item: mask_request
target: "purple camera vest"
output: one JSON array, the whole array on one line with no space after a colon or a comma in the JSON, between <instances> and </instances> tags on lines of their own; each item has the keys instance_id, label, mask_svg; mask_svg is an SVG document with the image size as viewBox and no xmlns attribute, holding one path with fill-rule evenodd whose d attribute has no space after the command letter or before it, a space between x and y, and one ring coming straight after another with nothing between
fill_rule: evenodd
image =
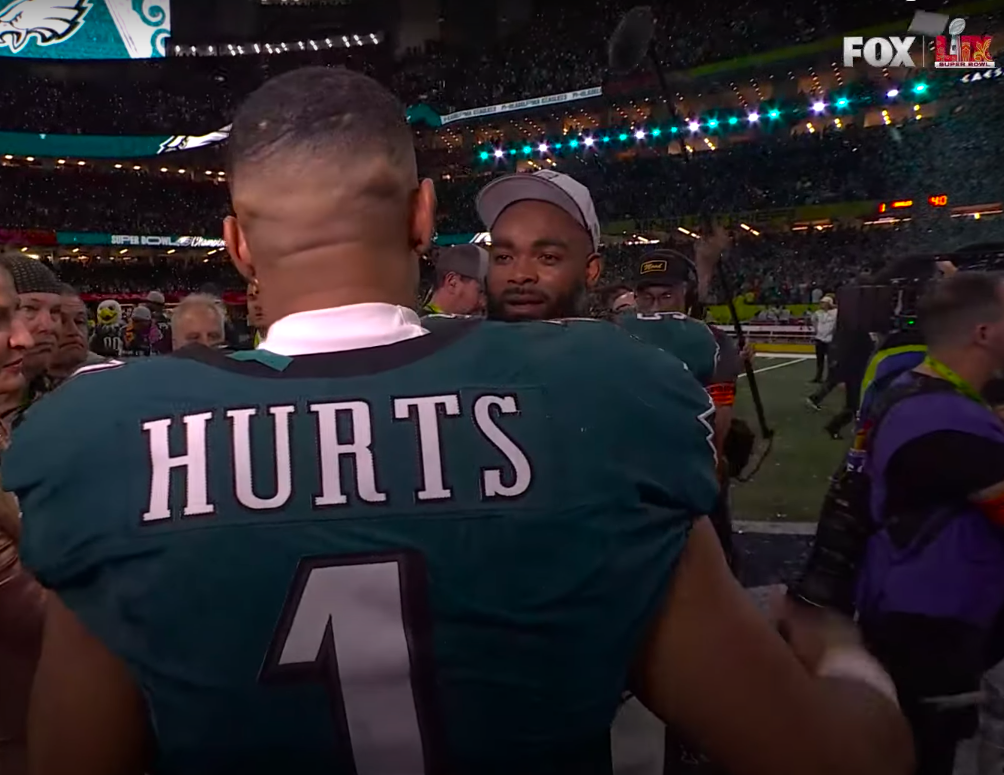
<instances>
[{"instance_id":1,"label":"purple camera vest","mask_svg":"<svg viewBox=\"0 0 1004 775\"><path fill-rule=\"evenodd\" d=\"M907 546L899 549L881 527L869 542L858 585L858 609L863 619L886 613L906 613L956 619L986 629L995 621L1004 603L1004 529L991 522L980 510L961 499L957 504L932 505L931 522L943 525L931 538L923 527ZM914 439L939 430L959 430L1004 442L1004 424L986 407L952 389L909 396L891 407L873 438L865 469L871 481L871 515L881 526L885 521L886 482L884 476L887 464L897 449ZM894 384L913 378L909 374L896 379Z\"/></svg>"}]
</instances>

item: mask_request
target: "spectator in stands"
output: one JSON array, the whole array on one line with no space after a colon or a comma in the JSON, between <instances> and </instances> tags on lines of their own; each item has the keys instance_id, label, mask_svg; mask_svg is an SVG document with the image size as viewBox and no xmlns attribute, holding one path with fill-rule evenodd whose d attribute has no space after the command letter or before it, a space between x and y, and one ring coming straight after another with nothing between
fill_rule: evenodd
<instances>
[{"instance_id":1,"label":"spectator in stands","mask_svg":"<svg viewBox=\"0 0 1004 775\"><path fill-rule=\"evenodd\" d=\"M129 357L145 357L157 354L161 348L161 336L160 329L154 324L152 314L148 307L140 305L133 308L130 318L123 331L123 346L122 355Z\"/></svg>"},{"instance_id":2,"label":"spectator in stands","mask_svg":"<svg viewBox=\"0 0 1004 775\"><path fill-rule=\"evenodd\" d=\"M484 284L488 266L488 253L482 248L473 244L464 244L443 249L434 257L435 279L433 290L430 298L423 308L424 314L455 314L466 315L477 314L483 311L484 303Z\"/></svg>"},{"instance_id":3,"label":"spectator in stands","mask_svg":"<svg viewBox=\"0 0 1004 775\"><path fill-rule=\"evenodd\" d=\"M219 300L211 296L203 294L195 294L185 298L173 311L171 319L172 345L174 350L196 343L215 348L222 347L225 343L225 317L220 307Z\"/></svg>"},{"instance_id":4,"label":"spectator in stands","mask_svg":"<svg viewBox=\"0 0 1004 775\"><path fill-rule=\"evenodd\" d=\"M266 320L264 308L257 283L251 281L247 286L246 296L247 312L246 323L249 330L249 344L252 349L257 347L267 333L268 327Z\"/></svg>"},{"instance_id":5,"label":"spectator in stands","mask_svg":"<svg viewBox=\"0 0 1004 775\"><path fill-rule=\"evenodd\" d=\"M163 293L157 290L148 292L144 305L151 310L153 324L157 327L161 336L154 346L155 353L162 354L171 351L171 323L165 312L166 299Z\"/></svg>"},{"instance_id":6,"label":"spectator in stands","mask_svg":"<svg viewBox=\"0 0 1004 775\"><path fill-rule=\"evenodd\" d=\"M816 369L815 376L812 382L817 383L823 383L829 348L833 338L837 320L837 312L834 299L831 295L824 295L820 301L820 309L813 311L810 316L816 357Z\"/></svg>"},{"instance_id":7,"label":"spectator in stands","mask_svg":"<svg viewBox=\"0 0 1004 775\"><path fill-rule=\"evenodd\" d=\"M624 285L613 290L609 297L610 301L608 305L610 312L616 315L631 309L635 307L636 301L635 293L629 288Z\"/></svg>"},{"instance_id":8,"label":"spectator in stands","mask_svg":"<svg viewBox=\"0 0 1004 775\"><path fill-rule=\"evenodd\" d=\"M199 294L214 297L224 318L225 334L225 342L227 347L234 349L241 349L242 344L240 334L231 321L226 305L223 300L223 293L219 286L214 283L204 283L199 290Z\"/></svg>"},{"instance_id":9,"label":"spectator in stands","mask_svg":"<svg viewBox=\"0 0 1004 775\"><path fill-rule=\"evenodd\" d=\"M48 267L36 260L20 254L11 254L1 257L0 261L13 278L19 298L17 314L27 328L33 343L24 355L23 370L27 383L20 403L22 411L54 386L47 374L56 352L58 338L62 325L62 284Z\"/></svg>"},{"instance_id":10,"label":"spectator in stands","mask_svg":"<svg viewBox=\"0 0 1004 775\"><path fill-rule=\"evenodd\" d=\"M61 323L55 355L48 371L49 377L56 383L63 381L90 358L100 361L100 356L91 354L88 349L89 336L86 306L72 286L64 284L62 288L61 301Z\"/></svg>"}]
</instances>

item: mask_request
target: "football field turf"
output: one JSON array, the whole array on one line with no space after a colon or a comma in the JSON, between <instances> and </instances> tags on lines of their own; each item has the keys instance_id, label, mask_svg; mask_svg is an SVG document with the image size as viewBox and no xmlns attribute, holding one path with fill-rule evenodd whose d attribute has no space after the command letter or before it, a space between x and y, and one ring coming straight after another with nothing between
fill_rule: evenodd
<instances>
[{"instance_id":1,"label":"football field turf","mask_svg":"<svg viewBox=\"0 0 1004 775\"><path fill-rule=\"evenodd\" d=\"M824 424L843 406L843 389L837 388L823 401L823 411L815 412L806 406L805 399L816 386L809 383L814 375L814 360L805 356L782 356L758 355L753 364L769 427L775 431L773 450L751 482L734 485L732 493L734 518L738 520L774 521L815 521L830 477L849 446L851 437L850 427L844 430L845 441L833 441L823 429ZM759 434L754 407L745 375L740 378L737 391L736 416L743 419ZM759 454L759 441L753 456Z\"/></svg>"}]
</instances>

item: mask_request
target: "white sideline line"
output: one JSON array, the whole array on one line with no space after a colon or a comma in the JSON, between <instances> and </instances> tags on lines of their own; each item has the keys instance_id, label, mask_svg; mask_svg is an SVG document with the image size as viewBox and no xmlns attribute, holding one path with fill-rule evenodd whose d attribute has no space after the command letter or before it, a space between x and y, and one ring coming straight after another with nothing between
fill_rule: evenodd
<instances>
[{"instance_id":1,"label":"white sideline line","mask_svg":"<svg viewBox=\"0 0 1004 775\"><path fill-rule=\"evenodd\" d=\"M736 533L768 534L777 535L815 535L817 523L813 522L776 521L734 520L733 528Z\"/></svg>"},{"instance_id":2,"label":"white sideline line","mask_svg":"<svg viewBox=\"0 0 1004 775\"><path fill-rule=\"evenodd\" d=\"M796 356L782 363L769 366L754 370L753 374L759 374L797 364L814 358L814 356ZM738 378L743 378L747 376L745 373L741 373Z\"/></svg>"}]
</instances>

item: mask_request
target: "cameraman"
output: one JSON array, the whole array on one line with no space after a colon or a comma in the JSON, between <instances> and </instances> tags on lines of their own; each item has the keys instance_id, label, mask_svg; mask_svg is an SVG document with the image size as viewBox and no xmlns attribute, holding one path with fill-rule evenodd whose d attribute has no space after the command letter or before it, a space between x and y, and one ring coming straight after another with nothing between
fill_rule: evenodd
<instances>
[{"instance_id":1,"label":"cameraman","mask_svg":"<svg viewBox=\"0 0 1004 775\"><path fill-rule=\"evenodd\" d=\"M977 717L974 698L982 673L1000 657L1000 643L995 643L994 626L1004 603L1004 426L980 395L997 370L1004 369L1004 276L975 272L955 275L936 284L920 303L920 321L929 352L922 364L896 378L875 402L864 469L871 483L870 508L876 529L868 541L858 583L858 611L865 640L895 681L902 706L913 727L920 775L950 775L958 742L975 733Z\"/></svg>"}]
</instances>

